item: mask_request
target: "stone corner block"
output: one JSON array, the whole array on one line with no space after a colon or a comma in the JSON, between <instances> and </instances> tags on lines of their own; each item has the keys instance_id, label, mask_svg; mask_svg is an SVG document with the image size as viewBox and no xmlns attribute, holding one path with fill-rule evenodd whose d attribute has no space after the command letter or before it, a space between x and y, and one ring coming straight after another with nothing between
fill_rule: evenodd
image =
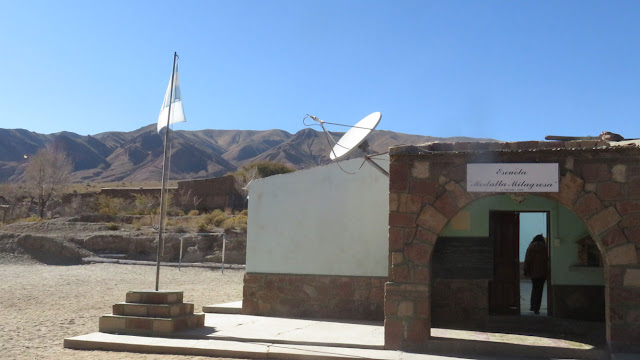
<instances>
[{"instance_id":1,"label":"stone corner block","mask_svg":"<svg viewBox=\"0 0 640 360\"><path fill-rule=\"evenodd\" d=\"M428 178L430 174L430 165L428 161L414 161L411 168L411 176L415 178L422 179Z\"/></svg>"},{"instance_id":2,"label":"stone corner block","mask_svg":"<svg viewBox=\"0 0 640 360\"><path fill-rule=\"evenodd\" d=\"M435 233L439 233L442 228L447 224L448 218L435 208L430 205L425 205L417 220L417 224L430 230Z\"/></svg>"},{"instance_id":3,"label":"stone corner block","mask_svg":"<svg viewBox=\"0 0 640 360\"><path fill-rule=\"evenodd\" d=\"M630 243L618 246L608 249L606 253L607 260L609 265L634 265L638 263L638 257L635 245L636 244Z\"/></svg>"},{"instance_id":4,"label":"stone corner block","mask_svg":"<svg viewBox=\"0 0 640 360\"><path fill-rule=\"evenodd\" d=\"M615 208L616 207L610 206L597 213L586 221L587 225L593 234L600 234L611 227L618 223L622 219Z\"/></svg>"},{"instance_id":5,"label":"stone corner block","mask_svg":"<svg viewBox=\"0 0 640 360\"><path fill-rule=\"evenodd\" d=\"M624 276L623 285L626 287L640 287L640 269L627 269L625 274Z\"/></svg>"}]
</instances>

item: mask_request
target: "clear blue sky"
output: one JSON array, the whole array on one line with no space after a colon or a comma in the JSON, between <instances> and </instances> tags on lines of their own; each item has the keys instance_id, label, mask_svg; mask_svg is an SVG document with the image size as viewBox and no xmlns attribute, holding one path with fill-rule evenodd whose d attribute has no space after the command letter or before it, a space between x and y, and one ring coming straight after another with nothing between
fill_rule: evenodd
<instances>
[{"instance_id":1,"label":"clear blue sky","mask_svg":"<svg viewBox=\"0 0 640 360\"><path fill-rule=\"evenodd\" d=\"M176 124L173 129L282 129L293 133L305 128L300 119L308 113L330 122L354 123L371 112L380 111L383 115L379 129L423 135L488 137L503 140L542 140L545 135L597 135L604 130L617 132L628 138L640 137L640 1L425 1L235 1L18 1L0 0L0 67L4 70L0 90L0 128L22 128L41 133L71 131L84 135L110 131L130 131L156 122L170 75L173 51L180 55L180 80L187 123Z\"/></svg>"}]
</instances>

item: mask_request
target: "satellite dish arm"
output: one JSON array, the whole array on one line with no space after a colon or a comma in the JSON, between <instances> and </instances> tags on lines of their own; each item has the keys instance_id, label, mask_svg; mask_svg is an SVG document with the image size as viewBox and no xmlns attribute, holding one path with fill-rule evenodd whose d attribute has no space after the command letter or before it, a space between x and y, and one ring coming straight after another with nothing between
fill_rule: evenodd
<instances>
[{"instance_id":1,"label":"satellite dish arm","mask_svg":"<svg viewBox=\"0 0 640 360\"><path fill-rule=\"evenodd\" d=\"M365 161L367 162L377 170L383 174L387 177L389 177L389 173L375 162L375 161L372 160L370 156L365 156Z\"/></svg>"}]
</instances>

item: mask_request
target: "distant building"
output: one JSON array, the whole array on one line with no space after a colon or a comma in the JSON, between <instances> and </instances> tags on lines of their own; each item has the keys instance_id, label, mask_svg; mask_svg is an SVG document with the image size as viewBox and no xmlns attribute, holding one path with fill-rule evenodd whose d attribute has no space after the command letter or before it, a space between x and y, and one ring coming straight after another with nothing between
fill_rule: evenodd
<instances>
[{"instance_id":1,"label":"distant building","mask_svg":"<svg viewBox=\"0 0 640 360\"><path fill-rule=\"evenodd\" d=\"M195 209L202 211L210 211L214 209L223 209L227 208L234 209L246 209L246 198L243 194L234 176L228 175L222 177L198 180L179 181L176 191L176 195L183 197L194 205Z\"/></svg>"},{"instance_id":2,"label":"distant building","mask_svg":"<svg viewBox=\"0 0 640 360\"><path fill-rule=\"evenodd\" d=\"M109 197L126 199L129 200L134 200L137 195L151 196L155 196L160 197L161 187L150 187L128 188L122 187L124 188L101 188L99 193L96 195L104 195ZM177 188L173 187L168 187L167 190L170 193L174 193Z\"/></svg>"},{"instance_id":3,"label":"distant building","mask_svg":"<svg viewBox=\"0 0 640 360\"><path fill-rule=\"evenodd\" d=\"M202 212L209 211L216 209L232 209L237 210L246 208L246 197L242 194L242 190L233 176L228 175L222 177L198 180L189 180L179 181L177 187L168 187L167 191L174 196L174 201L179 200L186 209L196 209ZM146 187L130 188L103 188L97 193L65 194L62 199L64 203L69 203L76 198L89 199L101 195L129 200L134 200L137 195L153 196L160 197L160 187Z\"/></svg>"}]
</instances>

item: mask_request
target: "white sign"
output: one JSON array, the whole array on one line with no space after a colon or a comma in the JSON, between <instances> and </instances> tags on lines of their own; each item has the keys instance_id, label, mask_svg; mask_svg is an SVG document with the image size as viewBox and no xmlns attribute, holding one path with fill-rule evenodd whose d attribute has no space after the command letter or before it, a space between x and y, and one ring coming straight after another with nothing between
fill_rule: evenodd
<instances>
[{"instance_id":1,"label":"white sign","mask_svg":"<svg viewBox=\"0 0 640 360\"><path fill-rule=\"evenodd\" d=\"M475 164L467 164L467 192L559 192L559 176L558 163L477 163Z\"/></svg>"}]
</instances>

